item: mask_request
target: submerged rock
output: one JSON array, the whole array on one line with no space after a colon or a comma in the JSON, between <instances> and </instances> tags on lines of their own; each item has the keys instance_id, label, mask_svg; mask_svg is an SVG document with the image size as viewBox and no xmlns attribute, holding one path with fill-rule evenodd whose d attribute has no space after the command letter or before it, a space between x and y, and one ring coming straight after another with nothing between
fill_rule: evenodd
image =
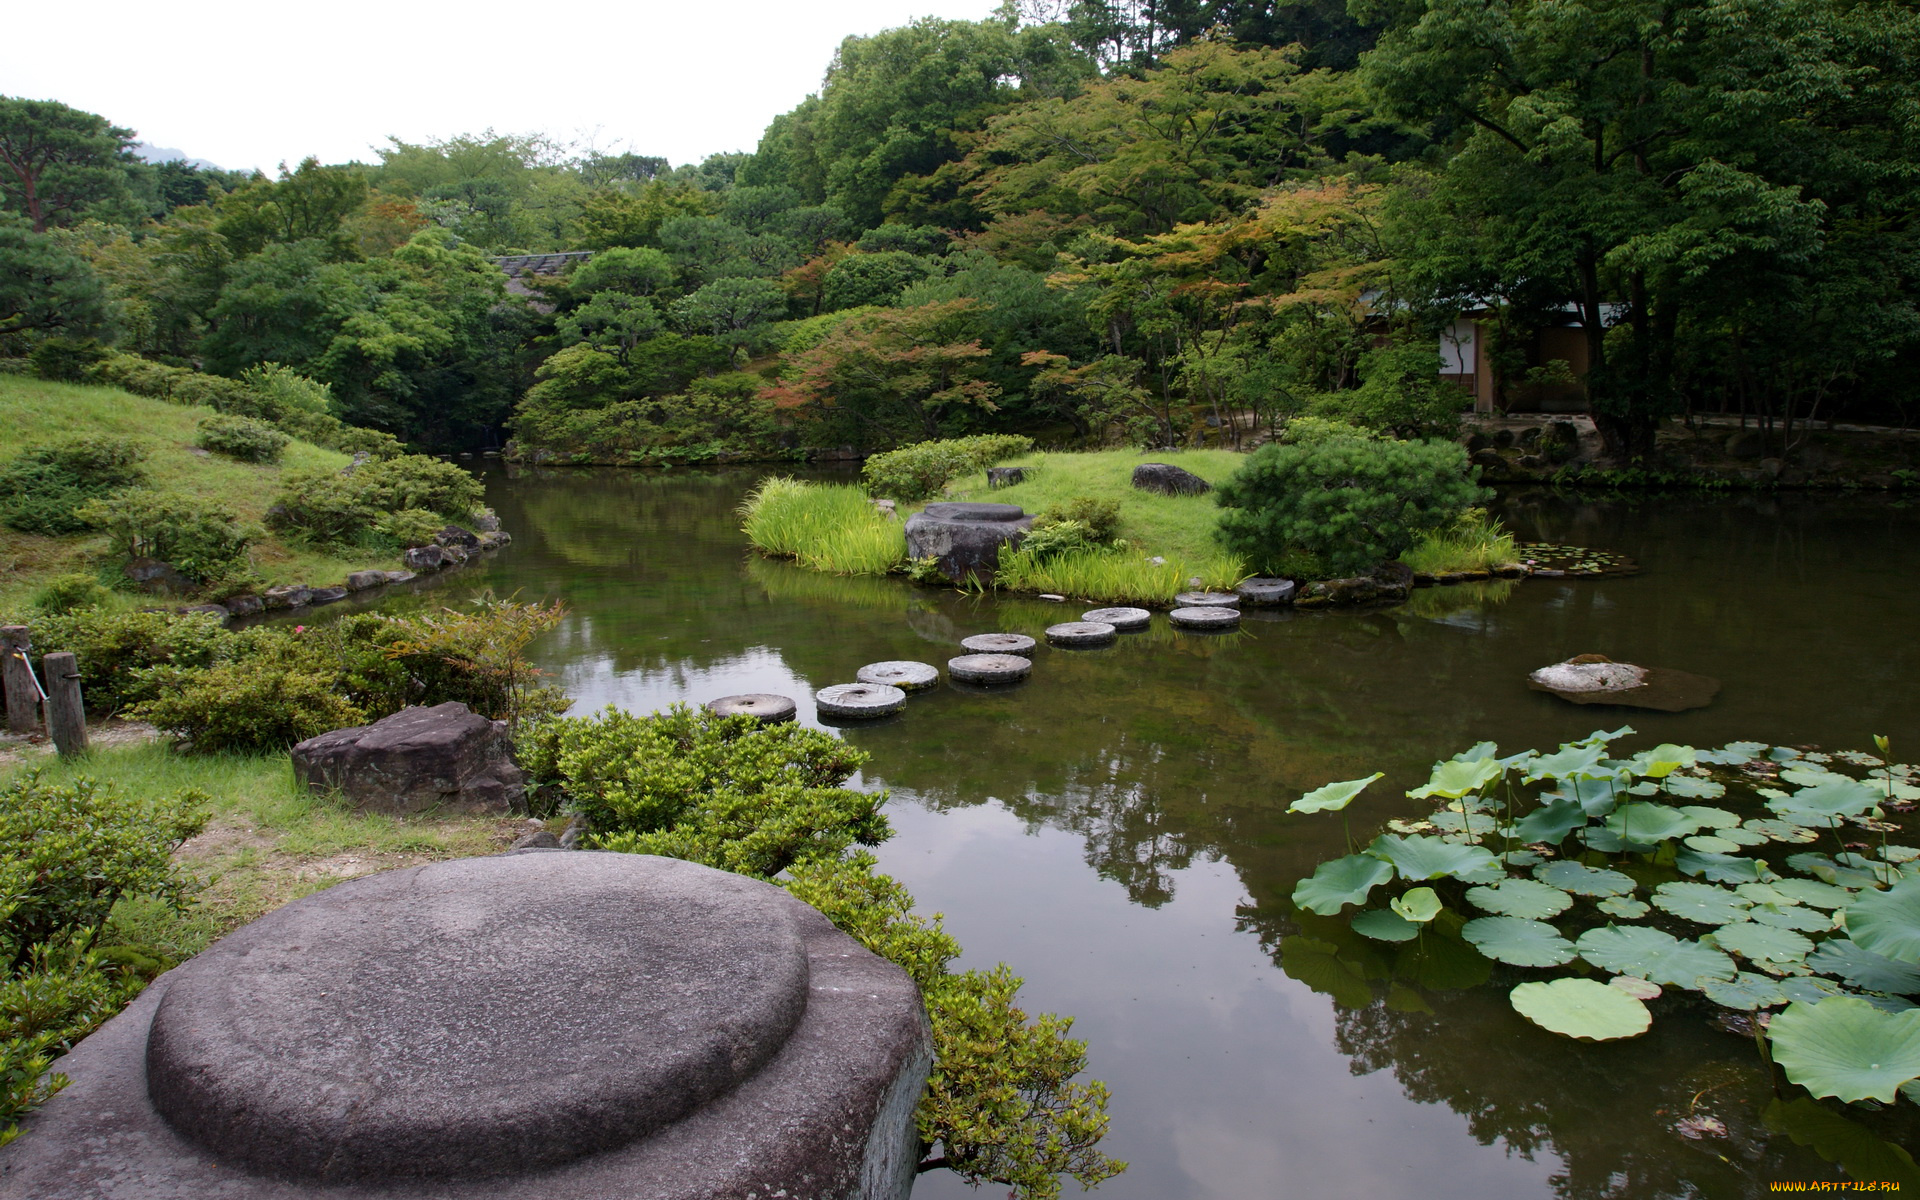
<instances>
[{"instance_id":1,"label":"submerged rock","mask_svg":"<svg viewBox=\"0 0 1920 1200\"><path fill-rule=\"evenodd\" d=\"M1090 647L1110 644L1118 638L1116 626L1108 622L1084 620L1083 621L1062 623L1050 626L1045 631L1049 642L1055 645L1070 647Z\"/></svg>"},{"instance_id":2,"label":"submerged rock","mask_svg":"<svg viewBox=\"0 0 1920 1200\"><path fill-rule=\"evenodd\" d=\"M752 715L763 724L774 724L794 719L797 711L796 703L790 698L776 694L756 693L725 696L708 702L705 709L717 716Z\"/></svg>"},{"instance_id":3,"label":"submerged rock","mask_svg":"<svg viewBox=\"0 0 1920 1200\"><path fill-rule=\"evenodd\" d=\"M1703 707L1710 703L1723 685L1716 679L1681 671L1616 662L1601 655L1585 654L1536 670L1528 676L1529 687L1578 704L1604 704L1671 712Z\"/></svg>"},{"instance_id":4,"label":"submerged rock","mask_svg":"<svg viewBox=\"0 0 1920 1200\"><path fill-rule=\"evenodd\" d=\"M905 690L890 685L862 683L829 686L815 693L817 710L824 716L861 719L877 718L897 712L904 706L907 698Z\"/></svg>"},{"instance_id":5,"label":"submerged rock","mask_svg":"<svg viewBox=\"0 0 1920 1200\"><path fill-rule=\"evenodd\" d=\"M1134 607L1109 607L1091 610L1082 614L1082 621L1108 624L1120 632L1134 632L1149 628L1151 621L1150 610Z\"/></svg>"},{"instance_id":6,"label":"submerged rock","mask_svg":"<svg viewBox=\"0 0 1920 1200\"><path fill-rule=\"evenodd\" d=\"M856 680L862 683L891 686L909 692L931 688L939 681L938 669L930 664L909 660L889 660L863 666L856 673Z\"/></svg>"}]
</instances>

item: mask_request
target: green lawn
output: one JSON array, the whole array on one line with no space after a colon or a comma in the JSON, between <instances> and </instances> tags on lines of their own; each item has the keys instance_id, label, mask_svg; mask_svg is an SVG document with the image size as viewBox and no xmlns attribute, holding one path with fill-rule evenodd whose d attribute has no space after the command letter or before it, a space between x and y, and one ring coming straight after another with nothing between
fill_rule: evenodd
<instances>
[{"instance_id":1,"label":"green lawn","mask_svg":"<svg viewBox=\"0 0 1920 1200\"><path fill-rule=\"evenodd\" d=\"M198 421L213 414L210 408L175 405L112 388L49 382L18 375L0 374L0 458L9 458L21 447L82 435L126 436L145 442L150 453L143 465L154 486L222 502L245 521L259 524L278 491L281 473L294 469L338 469L350 462L349 456L295 439L278 465L255 465L195 452ZM105 550L104 539L93 537L52 538L26 534L0 526L0 611L17 610L46 580L60 573L95 570ZM251 560L266 584L301 582L322 586L337 584L352 570L398 568L399 559L362 554L345 558L287 544L268 535L254 545Z\"/></svg>"}]
</instances>

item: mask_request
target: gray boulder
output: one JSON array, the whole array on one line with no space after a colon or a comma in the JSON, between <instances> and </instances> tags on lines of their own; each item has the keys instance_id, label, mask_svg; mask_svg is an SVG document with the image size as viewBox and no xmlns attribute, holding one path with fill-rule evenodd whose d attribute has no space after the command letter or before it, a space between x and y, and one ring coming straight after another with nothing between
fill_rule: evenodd
<instances>
[{"instance_id":1,"label":"gray boulder","mask_svg":"<svg viewBox=\"0 0 1920 1200\"><path fill-rule=\"evenodd\" d=\"M331 603L346 598L350 590L345 587L327 587L311 589L309 598L309 604L316 605Z\"/></svg>"},{"instance_id":2,"label":"gray boulder","mask_svg":"<svg viewBox=\"0 0 1920 1200\"><path fill-rule=\"evenodd\" d=\"M1208 482L1195 474L1173 465L1160 463L1142 463L1134 468L1131 481L1133 488L1168 495L1197 495L1213 490Z\"/></svg>"},{"instance_id":3,"label":"gray boulder","mask_svg":"<svg viewBox=\"0 0 1920 1200\"><path fill-rule=\"evenodd\" d=\"M507 812L523 800L526 776L511 760L507 723L487 720L456 701L430 707L410 707L367 726L335 730L297 744L291 751L297 779L312 790L338 790L355 808L405 814L442 806L475 811Z\"/></svg>"},{"instance_id":4,"label":"gray boulder","mask_svg":"<svg viewBox=\"0 0 1920 1200\"><path fill-rule=\"evenodd\" d=\"M1025 469L1016 467L990 467L985 471L989 488L1011 486L1025 481Z\"/></svg>"},{"instance_id":5,"label":"gray boulder","mask_svg":"<svg viewBox=\"0 0 1920 1200\"><path fill-rule=\"evenodd\" d=\"M934 558L943 577L956 583L971 579L990 579L997 568L1001 547L1018 544L1032 526L1034 518L1015 505L982 503L942 502L930 504L907 520L904 529L908 554L913 559Z\"/></svg>"},{"instance_id":6,"label":"gray boulder","mask_svg":"<svg viewBox=\"0 0 1920 1200\"><path fill-rule=\"evenodd\" d=\"M312 594L312 589L304 584L278 586L266 589L261 595L267 610L281 610L306 606L309 602Z\"/></svg>"},{"instance_id":7,"label":"gray boulder","mask_svg":"<svg viewBox=\"0 0 1920 1200\"><path fill-rule=\"evenodd\" d=\"M148 557L135 557L128 561L123 570L124 574L143 591L155 594L183 596L192 592L195 587L194 582L169 563Z\"/></svg>"},{"instance_id":8,"label":"gray boulder","mask_svg":"<svg viewBox=\"0 0 1920 1200\"><path fill-rule=\"evenodd\" d=\"M257 614L264 611L265 605L261 597L249 595L230 597L221 604L230 615L237 617Z\"/></svg>"},{"instance_id":9,"label":"gray boulder","mask_svg":"<svg viewBox=\"0 0 1920 1200\"><path fill-rule=\"evenodd\" d=\"M480 538L473 532L457 525L448 525L440 530L434 537L435 544L445 547L457 545L469 550L477 548L480 544Z\"/></svg>"},{"instance_id":10,"label":"gray boulder","mask_svg":"<svg viewBox=\"0 0 1920 1200\"><path fill-rule=\"evenodd\" d=\"M365 570L351 573L346 577L345 584L350 591L359 592L388 584L387 572L379 570Z\"/></svg>"},{"instance_id":11,"label":"gray boulder","mask_svg":"<svg viewBox=\"0 0 1920 1200\"><path fill-rule=\"evenodd\" d=\"M438 570L450 564L454 561L445 548L434 544L410 548L402 555L403 561L408 569L415 572L428 572Z\"/></svg>"}]
</instances>

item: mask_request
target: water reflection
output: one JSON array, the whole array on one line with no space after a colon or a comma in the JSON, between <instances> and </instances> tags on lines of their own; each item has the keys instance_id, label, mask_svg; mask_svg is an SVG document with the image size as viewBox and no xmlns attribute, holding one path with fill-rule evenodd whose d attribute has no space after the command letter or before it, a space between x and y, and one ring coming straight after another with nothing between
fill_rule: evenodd
<instances>
[{"instance_id":1,"label":"water reflection","mask_svg":"<svg viewBox=\"0 0 1920 1200\"><path fill-rule=\"evenodd\" d=\"M1343 848L1338 821L1285 814L1287 801L1326 780L1389 772L1351 814L1356 835L1421 807L1396 796L1425 777L1427 764L1486 738L1508 747L1550 746L1621 721L1526 689L1527 671L1582 652L1716 676L1727 684L1713 707L1693 713L1632 713L1644 741L1858 744L1877 731L1911 746L1920 732L1913 589L1920 517L1891 505L1842 500L1580 501L1539 494L1509 497L1502 514L1525 538L1617 549L1643 564L1640 576L1422 589L1407 606L1372 613L1253 613L1233 637L1203 639L1159 626L1096 652L1039 651L1032 682L1008 692L940 688L914 699L902 718L842 733L873 755L866 783L893 788L897 836L882 861L947 919L975 961L1006 960L1029 979L1033 1005L1073 1013L1116 1097L1112 1151L1135 1167L1101 1191L1112 1198L1295 1195L1650 1197L1759 1194L1766 1179L1835 1179L1836 1170L1763 1122L1767 1091L1751 1046L1683 1011L1640 1042L1585 1048L1544 1034L1513 1015L1484 962L1440 943L1383 949L1286 905L1294 881ZM559 472L490 480L490 497L517 541L493 560L446 583L445 598L477 588L566 601L571 613L539 653L585 710L610 702L635 711L757 690L794 696L812 724L811 693L883 658L944 662L967 633L1040 630L1082 607L965 596L881 580L832 579L746 554L734 511L756 473ZM1673 1122L1705 1103L1731 1136L1687 1141ZM958 1186L933 1175L919 1194L960 1195Z\"/></svg>"}]
</instances>

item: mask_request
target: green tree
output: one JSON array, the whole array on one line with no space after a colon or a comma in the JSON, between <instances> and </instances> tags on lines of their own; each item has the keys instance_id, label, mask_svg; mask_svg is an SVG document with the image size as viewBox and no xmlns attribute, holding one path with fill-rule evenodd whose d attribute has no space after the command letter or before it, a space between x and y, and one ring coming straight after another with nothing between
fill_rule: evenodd
<instances>
[{"instance_id":1,"label":"green tree","mask_svg":"<svg viewBox=\"0 0 1920 1200\"><path fill-rule=\"evenodd\" d=\"M771 280L731 277L716 280L674 302L669 309L674 321L687 333L706 335L745 353L758 342L770 323L785 316L787 307L786 291Z\"/></svg>"},{"instance_id":2,"label":"green tree","mask_svg":"<svg viewBox=\"0 0 1920 1200\"><path fill-rule=\"evenodd\" d=\"M105 118L55 102L0 96L0 204L24 215L34 232L43 234L49 227L71 224L95 206L131 203L127 173L138 164L132 151L134 131L111 125Z\"/></svg>"},{"instance_id":3,"label":"green tree","mask_svg":"<svg viewBox=\"0 0 1920 1200\"><path fill-rule=\"evenodd\" d=\"M824 277L821 296L824 310L829 311L860 306L889 304L899 297L907 287L936 273L936 264L919 256L901 251L892 250L876 253L861 253L844 257L830 267Z\"/></svg>"},{"instance_id":4,"label":"green tree","mask_svg":"<svg viewBox=\"0 0 1920 1200\"><path fill-rule=\"evenodd\" d=\"M984 376L990 351L965 337L960 324L975 301L964 299L903 309L872 309L840 321L816 344L789 359L787 380L772 391L777 403L800 411L828 441L851 441L867 447L890 444L903 437L932 440L943 436L942 421L957 413L997 411L998 386Z\"/></svg>"},{"instance_id":5,"label":"green tree","mask_svg":"<svg viewBox=\"0 0 1920 1200\"><path fill-rule=\"evenodd\" d=\"M616 291L603 291L595 294L584 304L561 316L556 323L560 334L567 343L585 343L600 352L610 354L624 367L635 347L658 336L665 327L658 311L649 300Z\"/></svg>"},{"instance_id":6,"label":"green tree","mask_svg":"<svg viewBox=\"0 0 1920 1200\"><path fill-rule=\"evenodd\" d=\"M14 221L0 218L0 337L28 332L80 337L100 331L108 321L106 291L88 263L47 236Z\"/></svg>"},{"instance_id":7,"label":"green tree","mask_svg":"<svg viewBox=\"0 0 1920 1200\"><path fill-rule=\"evenodd\" d=\"M220 198L215 205L218 218L215 228L239 258L258 253L270 244L312 241L323 245L331 258L344 259L358 256L343 223L366 202L370 188L363 172L355 167L325 167L311 156L290 173L283 165L278 181L257 177L245 187Z\"/></svg>"},{"instance_id":8,"label":"green tree","mask_svg":"<svg viewBox=\"0 0 1920 1200\"><path fill-rule=\"evenodd\" d=\"M653 296L671 288L674 276L672 261L661 251L650 247L634 248L619 247L599 252L574 269L569 278L569 291L586 297L601 292L618 292L633 296Z\"/></svg>"},{"instance_id":9,"label":"green tree","mask_svg":"<svg viewBox=\"0 0 1920 1200\"><path fill-rule=\"evenodd\" d=\"M706 194L690 184L655 178L634 192L609 188L593 191L583 197L570 230L570 245L588 250L655 245L662 224L675 218L707 215L711 204Z\"/></svg>"}]
</instances>

